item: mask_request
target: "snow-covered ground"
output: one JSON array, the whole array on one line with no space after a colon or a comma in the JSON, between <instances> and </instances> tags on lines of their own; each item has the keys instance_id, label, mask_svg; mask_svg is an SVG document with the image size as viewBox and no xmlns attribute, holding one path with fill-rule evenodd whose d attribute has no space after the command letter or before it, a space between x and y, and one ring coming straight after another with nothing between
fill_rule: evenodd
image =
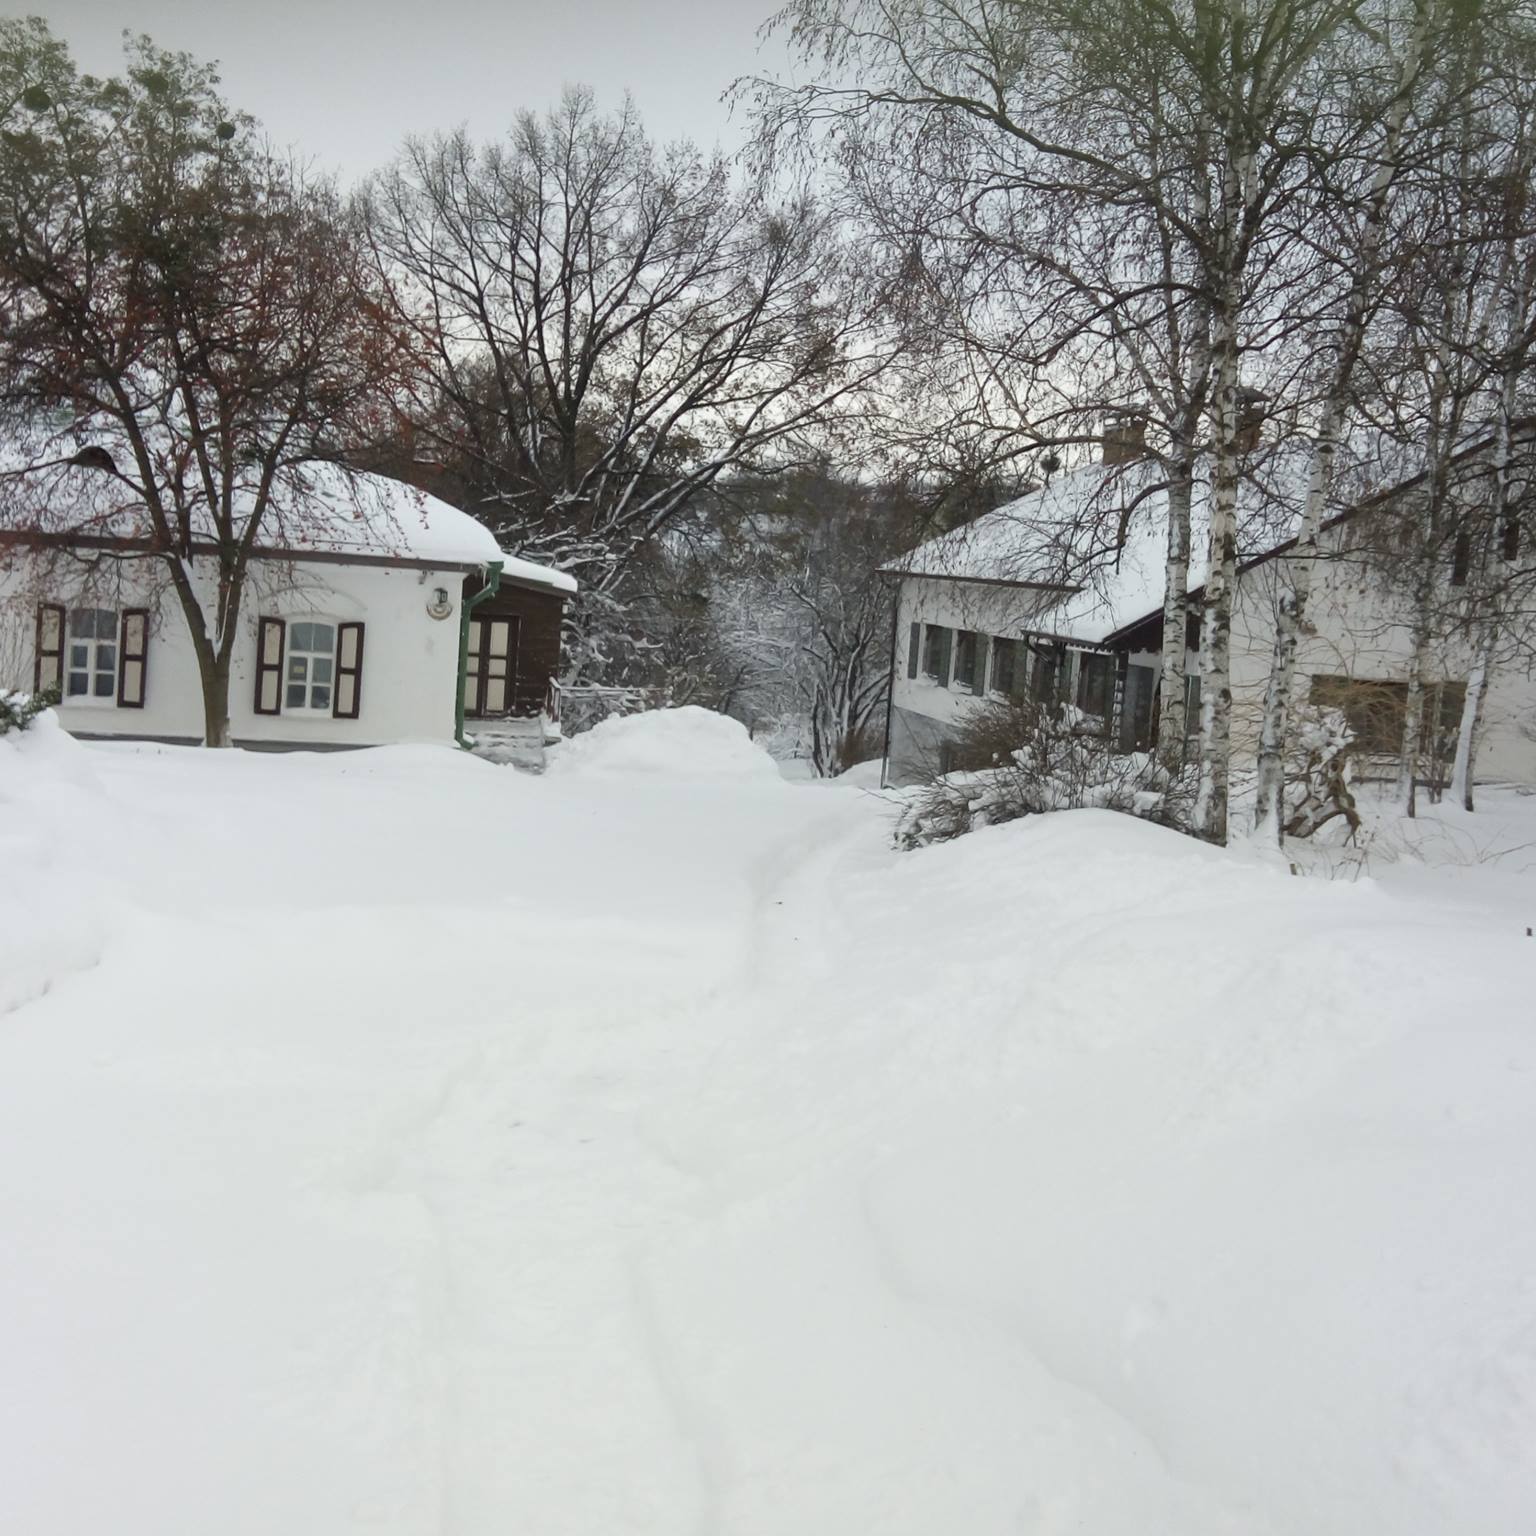
<instances>
[{"instance_id":1,"label":"snow-covered ground","mask_svg":"<svg viewBox=\"0 0 1536 1536\"><path fill-rule=\"evenodd\" d=\"M1465 853L1305 878L1102 812L1031 819L909 855L888 849L889 809L864 784L787 784L731 724L682 712L603 726L536 779L436 748L290 757L74 744L44 725L0 755L0 1531L25 1536L618 1536L1057 1536L1513 1536L1536 1529L1536 875L1536 801L1508 797L1436 834Z\"/></svg>"}]
</instances>

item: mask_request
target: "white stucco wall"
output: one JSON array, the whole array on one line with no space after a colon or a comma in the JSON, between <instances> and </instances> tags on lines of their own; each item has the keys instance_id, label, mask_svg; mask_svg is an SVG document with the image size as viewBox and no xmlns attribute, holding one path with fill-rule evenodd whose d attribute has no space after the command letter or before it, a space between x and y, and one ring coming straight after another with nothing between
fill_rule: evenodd
<instances>
[{"instance_id":1,"label":"white stucco wall","mask_svg":"<svg viewBox=\"0 0 1536 1536\"><path fill-rule=\"evenodd\" d=\"M945 726L957 725L976 709L979 699L960 688L941 685L923 676L920 665L917 678L906 676L911 623L975 631L986 636L1020 637L1029 627L1029 617L1038 610L1041 595L1026 589L911 576L900 580L893 666L893 706L923 715Z\"/></svg>"},{"instance_id":2,"label":"white stucco wall","mask_svg":"<svg viewBox=\"0 0 1536 1536\"><path fill-rule=\"evenodd\" d=\"M1309 604L1309 631L1298 644L1296 671L1298 700L1304 699L1313 675L1347 676L1358 679L1404 680L1411 656L1411 615L1407 601L1372 575L1365 561L1350 556L1351 524L1324 533ZM1286 581L1285 561L1276 559L1250 569L1241 576L1234 606L1232 639L1233 741L1235 761L1243 762L1256 756L1274 637L1273 610L1279 583ZM1507 665L1495 672L1486 705L1477 766L1479 779L1536 783L1536 682L1524 666ZM1452 641L1435 645L1425 682L1466 682L1472 660L1465 645Z\"/></svg>"},{"instance_id":3,"label":"white stucco wall","mask_svg":"<svg viewBox=\"0 0 1536 1536\"><path fill-rule=\"evenodd\" d=\"M465 579L462 572L305 562L291 564L253 563L232 666L229 715L236 742L306 746L361 746L403 742L447 742L453 740L459 615ZM80 734L201 741L204 728L198 666L179 603L149 568L123 564L89 576L54 557L45 562L12 558L0 570L0 683L30 689L34 675L36 606L39 601L112 608L146 607L152 612L145 705L142 709L117 708L115 701L66 700L59 709L65 727ZM254 714L257 622L260 616L363 622L365 629L360 713L356 720L290 713L268 716ZM436 587L447 589L452 609L444 619L432 619L426 608Z\"/></svg>"}]
</instances>

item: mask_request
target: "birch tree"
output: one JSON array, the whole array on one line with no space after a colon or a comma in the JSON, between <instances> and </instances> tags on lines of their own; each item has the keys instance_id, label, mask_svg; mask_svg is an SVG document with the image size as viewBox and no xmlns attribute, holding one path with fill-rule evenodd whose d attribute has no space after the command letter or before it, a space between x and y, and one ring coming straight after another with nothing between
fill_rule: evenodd
<instances>
[{"instance_id":1,"label":"birch tree","mask_svg":"<svg viewBox=\"0 0 1536 1536\"><path fill-rule=\"evenodd\" d=\"M1467 613L1471 656L1450 787L1451 795L1469 812L1474 810L1476 762L1488 689L1509 625L1522 637L1533 577L1525 560L1531 532L1525 525L1532 471L1528 380L1536 353L1536 203L1531 190L1536 157L1536 39L1528 35L1512 44L1502 55L1504 78L1492 106L1500 130L1494 140L1491 211L1495 316L1486 367L1495 392L1486 477L1486 503L1469 562L1472 574Z\"/></svg>"},{"instance_id":2,"label":"birch tree","mask_svg":"<svg viewBox=\"0 0 1536 1536\"><path fill-rule=\"evenodd\" d=\"M1188 534L1184 514L1195 454L1205 453L1211 486L1211 523L1202 619L1202 714L1197 826L1212 841L1226 839L1231 728L1230 639L1247 366L1259 363L1270 330L1263 297L1288 228L1282 218L1306 184L1330 55L1387 7L1362 0L1198 0L1172 9L1112 0L1051 0L1028 7L966 0L797 0L780 13L802 53L820 64L819 78L798 86L757 85L763 136L771 146L811 124L858 156L857 126L892 114L923 124L942 118L981 146L979 184L1027 188L1037 200L1036 239L1012 250L1023 270L1067 279L1076 339L1109 335L1112 348L1084 371L1083 350L1046 340L1029 355L1031 393L1021 394L1032 429L1040 431L1039 399L1067 389L1066 370L1104 379L1112 368L1160 404L1171 502L1165 598L1163 730L1179 737ZM1144 240L1139 260L1125 261L1130 242L1113 239L1100 281L1077 261L1080 230L1113 224Z\"/></svg>"},{"instance_id":3,"label":"birch tree","mask_svg":"<svg viewBox=\"0 0 1536 1536\"><path fill-rule=\"evenodd\" d=\"M1531 357L1530 36L1517 13L1490 15L1450 53L1440 89L1451 109L1399 201L1402 252L1383 311L1385 337L1370 360L1372 375L1359 409L1394 448L1398 463L1419 465L1419 485L1400 505L1391 535L1378 542L1376 559L1406 607L1407 682L1395 798L1403 814L1416 814L1422 741L1441 732L1438 718L1426 728L1425 705L1436 673L1469 671L1454 778L1463 803L1470 798L1478 717L1499 643L1502 612L1519 577L1516 483L1520 475L1522 389Z\"/></svg>"},{"instance_id":4,"label":"birch tree","mask_svg":"<svg viewBox=\"0 0 1536 1536\"><path fill-rule=\"evenodd\" d=\"M1396 78L1384 103L1371 98L1343 107L1351 116L1381 123L1378 139L1349 147L1346 164L1328 145L1319 146L1328 172L1327 198L1310 206L1336 241L1345 282L1332 335L1320 341L1330 360L1324 373L1312 437L1307 487L1293 552L1286 561L1285 582L1275 605L1275 637L1261 725L1254 825L1254 836L1279 841L1283 834L1283 792L1297 643L1305 626L1314 568L1319 557L1319 539L1351 403L1354 373L1389 260L1383 248L1390 194L1402 165L1415 92L1439 33L1444 11L1436 0L1415 0L1401 42L1393 37L1395 17L1385 17L1382 34L1396 63ZM1351 163L1365 167L1363 188L1350 192ZM1358 60L1346 51L1341 62ZM1343 80L1335 88L1345 95Z\"/></svg>"}]
</instances>

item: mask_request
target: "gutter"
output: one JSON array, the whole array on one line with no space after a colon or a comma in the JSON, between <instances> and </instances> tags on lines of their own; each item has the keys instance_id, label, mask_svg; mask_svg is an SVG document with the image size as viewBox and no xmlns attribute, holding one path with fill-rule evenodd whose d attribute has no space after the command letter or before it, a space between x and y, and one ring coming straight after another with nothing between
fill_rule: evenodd
<instances>
[{"instance_id":1,"label":"gutter","mask_svg":"<svg viewBox=\"0 0 1536 1536\"><path fill-rule=\"evenodd\" d=\"M500 587L503 565L501 561L491 561L485 567L486 583L479 592L465 598L461 605L461 610L455 717L455 740L460 749L470 749L464 732L465 717L464 693L467 676L469 629L472 610L496 595Z\"/></svg>"}]
</instances>

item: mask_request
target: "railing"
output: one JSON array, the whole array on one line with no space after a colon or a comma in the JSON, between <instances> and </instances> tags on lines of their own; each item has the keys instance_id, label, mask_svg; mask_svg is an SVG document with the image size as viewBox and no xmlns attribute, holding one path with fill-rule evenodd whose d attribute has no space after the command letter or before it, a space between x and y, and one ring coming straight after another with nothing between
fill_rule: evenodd
<instances>
[{"instance_id":1,"label":"railing","mask_svg":"<svg viewBox=\"0 0 1536 1536\"><path fill-rule=\"evenodd\" d=\"M666 702L663 690L649 688L587 684L564 685L552 680L548 709L550 719L560 724L565 734L576 734L613 715L625 715L659 707Z\"/></svg>"}]
</instances>

